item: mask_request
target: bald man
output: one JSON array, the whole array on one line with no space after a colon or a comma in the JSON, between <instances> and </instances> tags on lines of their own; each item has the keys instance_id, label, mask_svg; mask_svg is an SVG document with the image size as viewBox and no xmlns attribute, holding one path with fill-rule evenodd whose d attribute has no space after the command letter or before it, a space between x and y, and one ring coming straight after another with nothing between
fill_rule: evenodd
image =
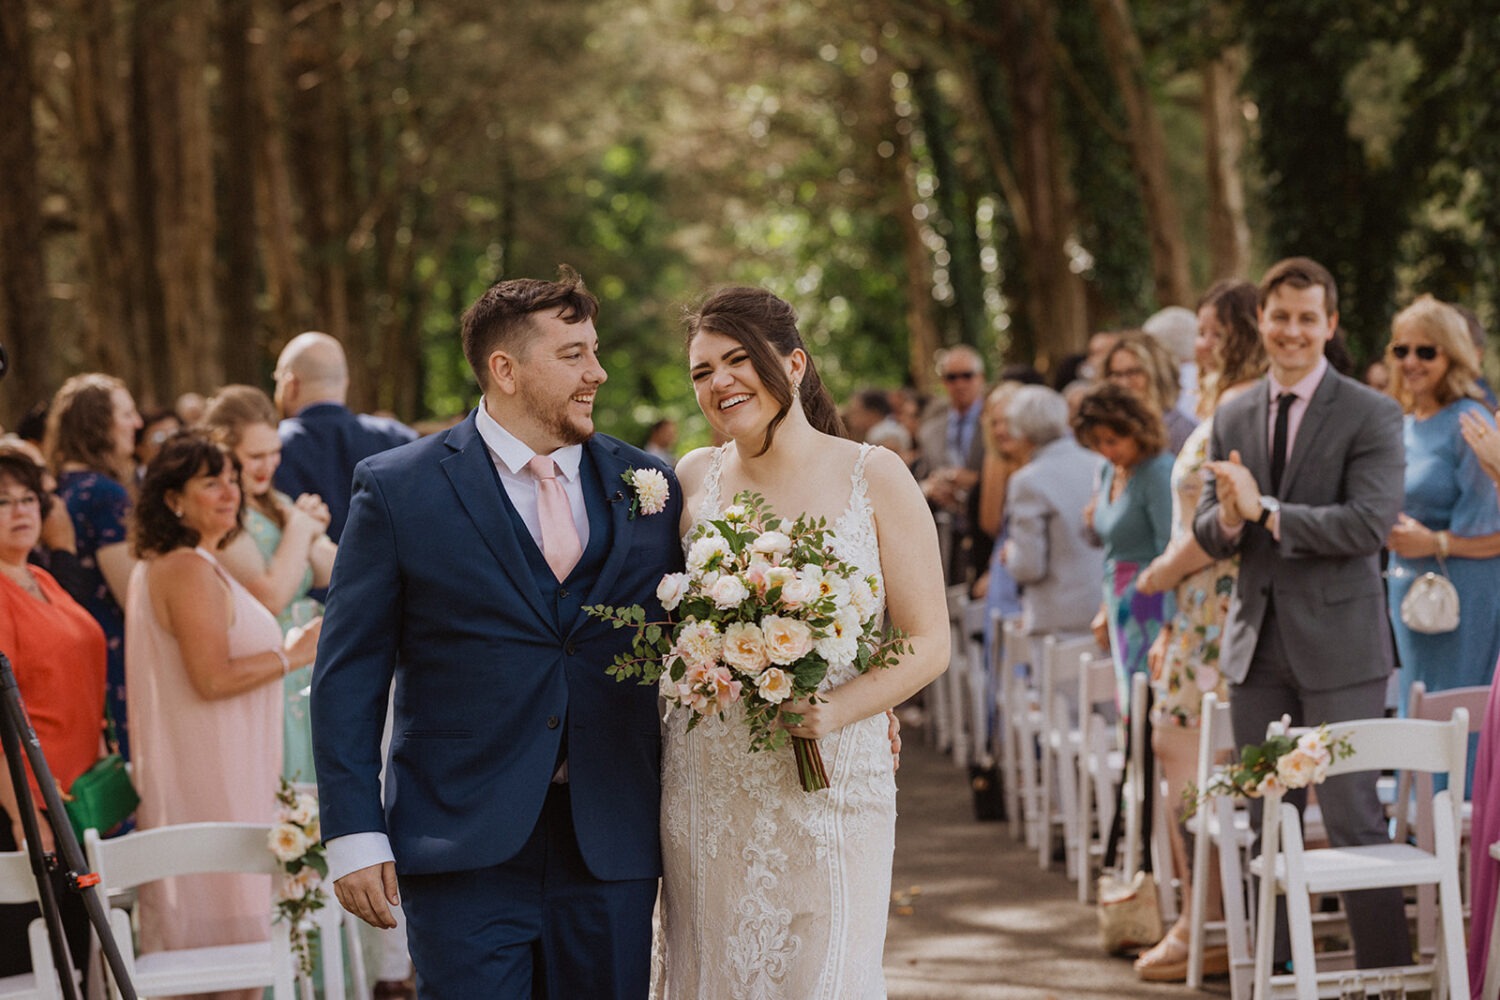
<instances>
[{"instance_id":1,"label":"bald man","mask_svg":"<svg viewBox=\"0 0 1500 1000\"><path fill-rule=\"evenodd\" d=\"M336 543L341 534L350 505L352 476L355 465L364 458L417 439L417 431L393 419L353 413L346 406L349 381L347 360L341 344L334 338L322 332L305 332L293 338L280 353L275 373L275 401L283 418L279 427L283 456L274 480L276 488L293 497L306 493L318 494L328 506L332 518L327 533Z\"/></svg>"}]
</instances>

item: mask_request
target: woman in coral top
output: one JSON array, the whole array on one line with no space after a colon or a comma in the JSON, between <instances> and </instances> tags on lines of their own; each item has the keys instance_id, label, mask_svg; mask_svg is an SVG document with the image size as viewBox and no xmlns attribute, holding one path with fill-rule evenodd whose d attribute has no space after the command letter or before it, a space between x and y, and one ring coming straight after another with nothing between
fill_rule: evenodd
<instances>
[{"instance_id":1,"label":"woman in coral top","mask_svg":"<svg viewBox=\"0 0 1500 1000\"><path fill-rule=\"evenodd\" d=\"M105 684L106 642L101 626L45 570L28 564L28 556L39 542L43 521L55 498L43 488L41 468L21 454L0 454L0 648L9 658L23 702L55 780L64 790L100 756ZM31 971L25 926L39 913L35 905L0 906L0 977ZM23 839L16 792L4 762L0 758L0 851L15 851ZM73 958L81 966L87 954L87 920L80 896L57 886ZM43 821L39 829L45 851L54 850L52 829ZM32 798L39 808L43 802L32 778Z\"/></svg>"}]
</instances>

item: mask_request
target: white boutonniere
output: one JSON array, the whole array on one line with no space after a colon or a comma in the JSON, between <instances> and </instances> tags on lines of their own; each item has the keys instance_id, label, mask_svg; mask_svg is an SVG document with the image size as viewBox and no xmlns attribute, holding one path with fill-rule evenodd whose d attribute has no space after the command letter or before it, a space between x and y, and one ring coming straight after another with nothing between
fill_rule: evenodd
<instances>
[{"instance_id":1,"label":"white boutonniere","mask_svg":"<svg viewBox=\"0 0 1500 1000\"><path fill-rule=\"evenodd\" d=\"M639 513L645 515L655 515L665 510L669 495L669 485L666 477L661 471L651 468L626 470L621 477L632 490L633 494L628 517L632 519Z\"/></svg>"}]
</instances>

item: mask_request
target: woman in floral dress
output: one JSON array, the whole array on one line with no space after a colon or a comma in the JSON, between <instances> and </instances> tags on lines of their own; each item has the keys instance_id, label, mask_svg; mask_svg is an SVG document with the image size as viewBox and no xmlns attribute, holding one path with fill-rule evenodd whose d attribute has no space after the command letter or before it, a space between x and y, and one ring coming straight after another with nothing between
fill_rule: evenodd
<instances>
[{"instance_id":1,"label":"woman in floral dress","mask_svg":"<svg viewBox=\"0 0 1500 1000\"><path fill-rule=\"evenodd\" d=\"M1136 589L1145 594L1174 590L1176 610L1157 637L1149 656L1153 688L1152 745L1167 785L1166 802L1177 803L1197 773L1200 713L1203 695L1213 691L1221 701L1228 696L1227 684L1216 668L1222 629L1237 576L1238 558L1213 561L1193 538L1192 521L1204 484L1201 466L1206 463L1213 408L1244 391L1265 372L1266 360L1256 325L1257 288L1244 282L1219 282L1199 302L1198 362L1206 376L1202 398L1205 417L1184 443L1171 472L1174 501L1172 542L1139 576ZM1134 965L1139 978L1149 981L1181 981L1186 979L1189 933L1187 906L1158 945L1141 955ZM1176 821L1167 825L1184 901L1191 897L1191 866L1183 829ZM1220 948L1205 952L1205 969L1211 972L1227 970L1227 952ZM1210 884L1210 909L1218 908L1218 884Z\"/></svg>"}]
</instances>

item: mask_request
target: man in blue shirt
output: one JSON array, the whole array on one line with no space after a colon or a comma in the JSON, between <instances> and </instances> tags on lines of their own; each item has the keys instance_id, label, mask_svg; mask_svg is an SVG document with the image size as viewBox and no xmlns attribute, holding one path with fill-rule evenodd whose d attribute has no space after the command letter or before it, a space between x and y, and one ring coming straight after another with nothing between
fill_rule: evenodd
<instances>
[{"instance_id":1,"label":"man in blue shirt","mask_svg":"<svg viewBox=\"0 0 1500 1000\"><path fill-rule=\"evenodd\" d=\"M280 353L275 373L275 401L283 418L279 427L283 456L274 478L276 488L292 497L308 492L320 495L332 514L327 536L337 543L348 515L353 469L364 458L417 439L418 432L394 419L350 412L346 405L349 382L347 359L339 341L323 332L305 332L293 338Z\"/></svg>"}]
</instances>

